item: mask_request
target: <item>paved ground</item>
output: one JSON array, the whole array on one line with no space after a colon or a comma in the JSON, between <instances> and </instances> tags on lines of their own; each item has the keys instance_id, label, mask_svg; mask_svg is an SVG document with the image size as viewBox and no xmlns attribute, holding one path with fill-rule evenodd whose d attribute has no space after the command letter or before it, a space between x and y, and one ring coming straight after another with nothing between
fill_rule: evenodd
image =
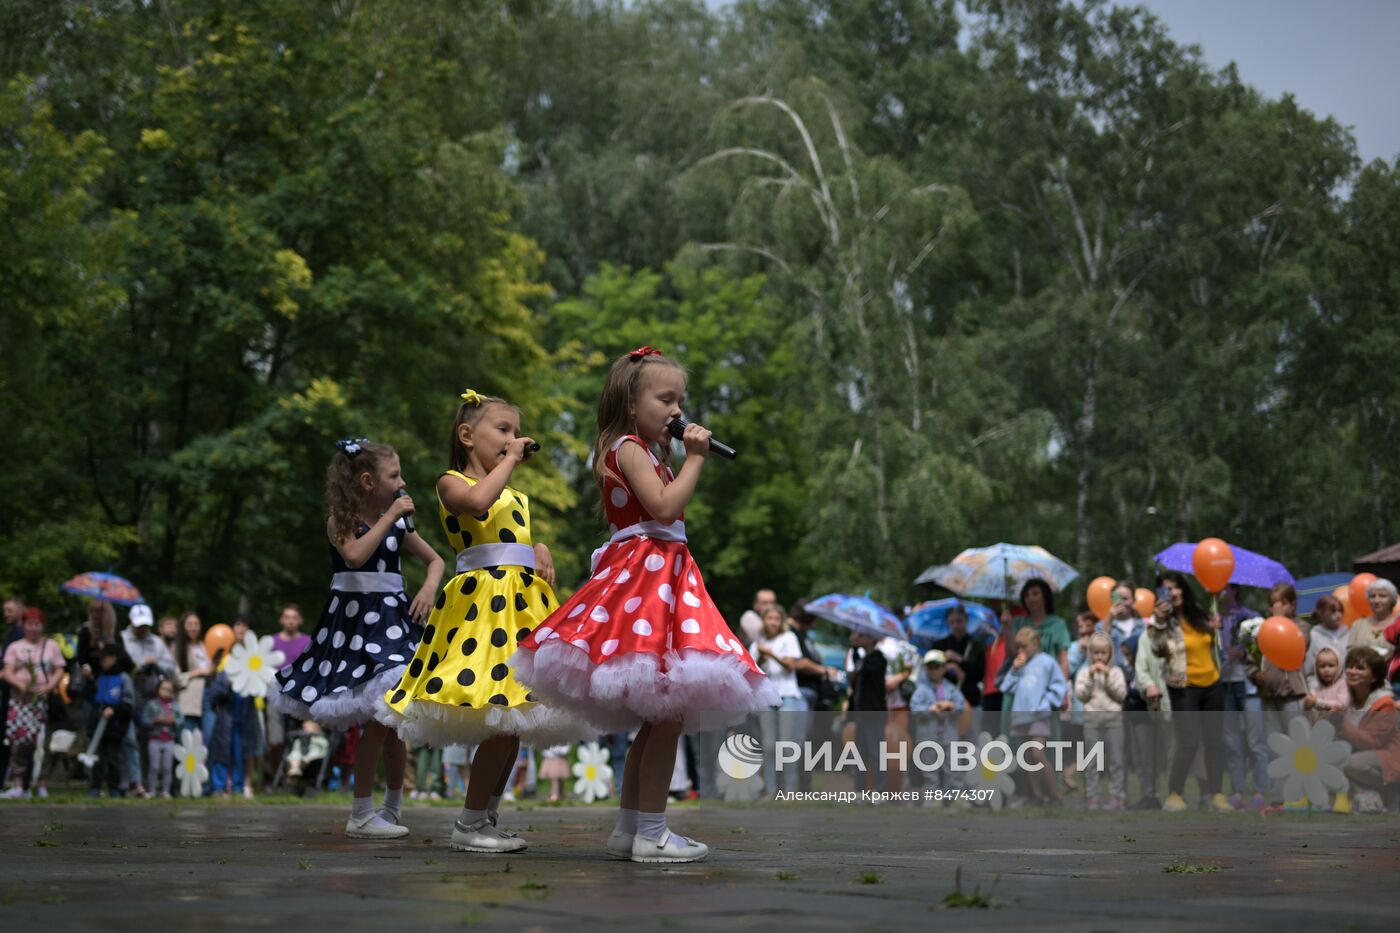
<instances>
[{"instance_id":1,"label":"paved ground","mask_svg":"<svg viewBox=\"0 0 1400 933\"><path fill-rule=\"evenodd\" d=\"M109 805L17 803L0 809L0 930L150 930L212 927L317 930L351 926L412 931L469 925L538 929L623 927L741 929L914 929L919 927L1056 930L1393 929L1397 913L1393 884L1400 866L1400 818L1293 815L1212 817L1200 814L962 813L907 806L871 807L766 803L677 808L672 823L710 843L714 854L704 863L666 868L603 860L600 852L610 811L583 807L538 807L507 815L507 824L526 831L533 844L525 854L500 858L454 853L445 845L453 809L412 806L405 817L414 832L404 843L368 844L344 839L342 806L123 802ZM990 909L945 907L960 869L962 892L991 898Z\"/></svg>"}]
</instances>

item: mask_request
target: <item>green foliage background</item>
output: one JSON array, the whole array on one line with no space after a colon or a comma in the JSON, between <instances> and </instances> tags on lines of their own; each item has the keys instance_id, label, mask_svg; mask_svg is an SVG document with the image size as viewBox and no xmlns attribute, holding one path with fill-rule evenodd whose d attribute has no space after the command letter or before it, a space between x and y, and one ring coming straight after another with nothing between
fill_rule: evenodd
<instances>
[{"instance_id":1,"label":"green foliage background","mask_svg":"<svg viewBox=\"0 0 1400 933\"><path fill-rule=\"evenodd\" d=\"M1333 120L1260 95L1231 70L1213 71L1143 12L1099 3L750 0L716 11L699 2L148 2L15 0L0 9L0 429L8 441L0 540L0 585L64 615L79 610L55 588L73 572L109 567L135 580L160 612L195 606L213 620L240 608L266 623L284 599L318 606L326 579L321 480L335 437L363 434L395 444L421 504L441 468L456 395L467 386L512 397L549 453L517 475L535 499L539 535L553 544L566 590L603 532L587 463L595 399L610 358L643 342L666 348L690 369L690 412L744 452L738 462L712 464L688 513L695 548L724 609L737 614L760 584L787 599L845 587L897 604L917 599L912 577L963 548L1003 540L1043 544L1091 576L1146 578L1159 547L1210 533L1281 558L1299 575L1337 568L1390 539L1400 410L1400 169L1359 163L1351 136Z\"/></svg>"}]
</instances>

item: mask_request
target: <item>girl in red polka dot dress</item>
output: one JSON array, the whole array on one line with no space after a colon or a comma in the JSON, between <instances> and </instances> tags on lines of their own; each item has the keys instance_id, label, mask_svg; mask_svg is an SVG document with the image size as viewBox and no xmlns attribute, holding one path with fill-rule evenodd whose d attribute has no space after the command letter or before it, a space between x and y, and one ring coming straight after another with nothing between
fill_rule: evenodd
<instances>
[{"instance_id":1,"label":"girl in red polka dot dress","mask_svg":"<svg viewBox=\"0 0 1400 933\"><path fill-rule=\"evenodd\" d=\"M686 427L683 440L687 456L678 474L670 471L668 423L680 416L686 385L685 371L658 351L645 346L614 362L599 403L594 469L611 531L610 540L594 554L591 575L575 594L522 641L511 661L519 679L547 701L572 708L604 731L639 730L627 755L619 822L607 844L608 855L644 862L689 862L705 858L708 847L667 830L664 811L680 734L708 730L741 721L748 713L779 706L779 697L709 598L699 568L687 549L683 509L693 494L706 459L710 432L695 424Z\"/></svg>"}]
</instances>

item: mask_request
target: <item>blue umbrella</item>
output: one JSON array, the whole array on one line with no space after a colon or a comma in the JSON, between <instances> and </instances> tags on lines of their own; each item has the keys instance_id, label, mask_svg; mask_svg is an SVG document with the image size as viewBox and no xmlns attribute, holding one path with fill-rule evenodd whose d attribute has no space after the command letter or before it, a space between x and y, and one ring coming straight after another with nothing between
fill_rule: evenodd
<instances>
[{"instance_id":1,"label":"blue umbrella","mask_svg":"<svg viewBox=\"0 0 1400 933\"><path fill-rule=\"evenodd\" d=\"M806 612L850 629L880 638L891 637L903 641L909 641L909 636L896 613L866 597L833 592L809 602L803 607Z\"/></svg>"},{"instance_id":2,"label":"blue umbrella","mask_svg":"<svg viewBox=\"0 0 1400 933\"><path fill-rule=\"evenodd\" d=\"M914 607L905 620L912 641L925 649L950 634L947 618L953 607L961 606L966 610L968 619L967 633L984 644L991 644L1000 632L999 621L995 613L988 607L982 604L953 598L939 600L924 602Z\"/></svg>"},{"instance_id":3,"label":"blue umbrella","mask_svg":"<svg viewBox=\"0 0 1400 933\"><path fill-rule=\"evenodd\" d=\"M1294 583L1294 578L1282 564L1261 554L1230 544L1235 560L1235 566L1229 582L1238 585L1269 589L1279 583ZM1197 544L1188 542L1173 545L1156 555L1153 560L1167 569L1194 575L1193 557Z\"/></svg>"},{"instance_id":4,"label":"blue umbrella","mask_svg":"<svg viewBox=\"0 0 1400 933\"><path fill-rule=\"evenodd\" d=\"M1301 615L1313 613L1317 603L1322 596L1331 594L1338 586L1349 584L1353 577L1351 573L1336 572L1307 577L1297 581L1295 587L1298 598L1297 613Z\"/></svg>"}]
</instances>

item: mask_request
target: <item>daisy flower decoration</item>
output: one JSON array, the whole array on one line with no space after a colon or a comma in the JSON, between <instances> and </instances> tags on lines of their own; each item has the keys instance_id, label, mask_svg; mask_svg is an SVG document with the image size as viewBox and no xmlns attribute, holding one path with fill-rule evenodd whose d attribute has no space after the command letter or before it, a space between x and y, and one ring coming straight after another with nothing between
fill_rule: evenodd
<instances>
[{"instance_id":1,"label":"daisy flower decoration","mask_svg":"<svg viewBox=\"0 0 1400 933\"><path fill-rule=\"evenodd\" d=\"M1015 785L1010 773L1016 762L1003 735L995 739L984 731L979 736L977 742L976 766L966 774L969 789L991 791L990 799L973 801L979 806L985 805L996 811L1007 805L1014 793ZM997 769L988 767L984 762L984 753L988 745L995 741L1003 744L990 750L990 762L994 765L999 765L1005 760L1005 765Z\"/></svg>"},{"instance_id":2,"label":"daisy flower decoration","mask_svg":"<svg viewBox=\"0 0 1400 933\"><path fill-rule=\"evenodd\" d=\"M573 791L587 803L608 797L611 792L611 782L613 771L609 763L609 755L595 741L579 747L577 761L571 768L576 779Z\"/></svg>"},{"instance_id":3,"label":"daisy flower decoration","mask_svg":"<svg viewBox=\"0 0 1400 933\"><path fill-rule=\"evenodd\" d=\"M1335 739L1334 726L1324 718L1313 724L1301 716L1290 720L1287 736L1277 732L1268 736L1268 745L1277 757L1267 766L1270 779L1284 779L1283 794L1285 800L1299 800L1305 796L1313 807L1327 808L1330 792L1346 791L1349 782L1341 769L1351 752L1349 743Z\"/></svg>"},{"instance_id":4,"label":"daisy flower decoration","mask_svg":"<svg viewBox=\"0 0 1400 933\"><path fill-rule=\"evenodd\" d=\"M185 733L177 749L175 773L178 780L180 795L184 797L198 797L202 795L204 783L208 780L209 773L206 766L207 750L200 730L196 729Z\"/></svg>"},{"instance_id":5,"label":"daisy flower decoration","mask_svg":"<svg viewBox=\"0 0 1400 933\"><path fill-rule=\"evenodd\" d=\"M258 637L248 631L243 642L233 646L224 669L235 692L243 696L260 697L266 696L278 670L285 660L284 653L274 648L273 636Z\"/></svg>"}]
</instances>

